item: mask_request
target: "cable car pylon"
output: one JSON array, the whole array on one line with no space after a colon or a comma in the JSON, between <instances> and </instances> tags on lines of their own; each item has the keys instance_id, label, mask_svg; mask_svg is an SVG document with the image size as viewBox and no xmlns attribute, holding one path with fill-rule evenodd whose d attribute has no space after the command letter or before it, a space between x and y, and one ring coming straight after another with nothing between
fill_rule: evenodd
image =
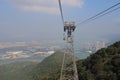
<instances>
[{"instance_id":1,"label":"cable car pylon","mask_svg":"<svg viewBox=\"0 0 120 80\"><path fill-rule=\"evenodd\" d=\"M75 31L76 25L75 27L75 22L64 22L64 34L65 32L64 37L65 35L64 39L66 44L66 46L64 50L64 55L62 65L61 71L60 80L79 80L78 75L76 63L76 60L74 52L74 45L73 32Z\"/></svg>"}]
</instances>

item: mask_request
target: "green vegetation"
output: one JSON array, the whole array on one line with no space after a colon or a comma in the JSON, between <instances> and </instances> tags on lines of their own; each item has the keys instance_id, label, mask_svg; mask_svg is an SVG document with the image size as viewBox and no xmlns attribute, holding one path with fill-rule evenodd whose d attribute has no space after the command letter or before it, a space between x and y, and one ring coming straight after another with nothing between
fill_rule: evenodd
<instances>
[{"instance_id":1,"label":"green vegetation","mask_svg":"<svg viewBox=\"0 0 120 80\"><path fill-rule=\"evenodd\" d=\"M27 62L23 61L25 62L15 62L7 64L0 65L0 80L33 80L32 77L31 75L30 77L30 73L31 71L37 63L36 62L32 62L26 61Z\"/></svg>"},{"instance_id":2,"label":"green vegetation","mask_svg":"<svg viewBox=\"0 0 120 80\"><path fill-rule=\"evenodd\" d=\"M33 76L34 78L32 79L37 80L57 80L60 76L61 65L63 57L63 53L59 52L56 52L56 53L48 57L35 67Z\"/></svg>"},{"instance_id":3,"label":"green vegetation","mask_svg":"<svg viewBox=\"0 0 120 80\"><path fill-rule=\"evenodd\" d=\"M79 75L79 78L82 80L119 80L120 78L120 41L118 42L117 42L114 44L106 48L104 48L98 51L94 54L91 55L91 56L84 60L79 60L77 63Z\"/></svg>"},{"instance_id":4,"label":"green vegetation","mask_svg":"<svg viewBox=\"0 0 120 80\"><path fill-rule=\"evenodd\" d=\"M78 60L77 63L77 65L79 77L80 80L119 80L120 78L120 41L106 48L99 50L94 54L91 55L87 58L82 60ZM23 62L17 62L6 64L0 65L0 80L59 80L60 76L61 65L63 57L63 53L61 52L56 52L56 53L44 59L41 63L33 62L27 62L29 61ZM69 59L68 60L69 62Z\"/></svg>"},{"instance_id":5,"label":"green vegetation","mask_svg":"<svg viewBox=\"0 0 120 80\"><path fill-rule=\"evenodd\" d=\"M40 63L36 62L24 61L18 61L7 64L0 65L0 80L57 80L59 78L60 74L59 74L61 69L61 65L63 57L63 53L59 52L56 52L56 53L46 58L41 62Z\"/></svg>"}]
</instances>

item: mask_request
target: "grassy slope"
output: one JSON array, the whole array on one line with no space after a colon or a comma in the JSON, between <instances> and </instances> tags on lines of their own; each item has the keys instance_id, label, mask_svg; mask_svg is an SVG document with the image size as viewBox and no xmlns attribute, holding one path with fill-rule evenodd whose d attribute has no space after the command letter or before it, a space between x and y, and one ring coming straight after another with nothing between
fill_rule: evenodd
<instances>
[{"instance_id":1,"label":"grassy slope","mask_svg":"<svg viewBox=\"0 0 120 80\"><path fill-rule=\"evenodd\" d=\"M63 55L64 54L60 52L56 52L56 53L46 58L40 63L36 62L24 61L18 61L7 64L0 65L0 80L46 80L48 79L55 80L59 77L60 73L61 66Z\"/></svg>"},{"instance_id":2,"label":"grassy slope","mask_svg":"<svg viewBox=\"0 0 120 80\"><path fill-rule=\"evenodd\" d=\"M30 76L29 72L33 69L34 65L38 64L35 62L30 62L26 61L28 62L15 62L7 64L1 65L0 68L0 80L32 80L32 76Z\"/></svg>"},{"instance_id":3,"label":"grassy slope","mask_svg":"<svg viewBox=\"0 0 120 80\"><path fill-rule=\"evenodd\" d=\"M56 53L48 57L35 67L34 74L34 78L32 79L37 80L49 80L47 79L52 80L57 80L58 77L59 79L60 74L61 66L63 55L64 54L60 52L56 52Z\"/></svg>"}]
</instances>

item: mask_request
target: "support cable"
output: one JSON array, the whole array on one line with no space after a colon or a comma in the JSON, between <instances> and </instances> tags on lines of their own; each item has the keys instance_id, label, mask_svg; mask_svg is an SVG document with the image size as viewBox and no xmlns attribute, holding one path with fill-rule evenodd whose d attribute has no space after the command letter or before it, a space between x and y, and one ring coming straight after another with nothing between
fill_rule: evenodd
<instances>
[{"instance_id":1,"label":"support cable","mask_svg":"<svg viewBox=\"0 0 120 80\"><path fill-rule=\"evenodd\" d=\"M94 20L104 16L117 10L120 9L120 7L118 7L108 12L97 17L91 20Z\"/></svg>"},{"instance_id":2,"label":"support cable","mask_svg":"<svg viewBox=\"0 0 120 80\"><path fill-rule=\"evenodd\" d=\"M78 24L77 25L77 26L88 22L91 20L96 19L94 18L98 19L95 17L101 16L99 15L104 15L104 12L106 14L105 12L109 11L107 14L113 12L114 11L116 10L111 11L108 10L110 10L119 5L120 5L120 2L110 7L99 13L85 20Z\"/></svg>"},{"instance_id":3,"label":"support cable","mask_svg":"<svg viewBox=\"0 0 120 80\"><path fill-rule=\"evenodd\" d=\"M64 26L64 18L62 8L61 4L61 0L58 0L59 4L60 14L61 12L61 18Z\"/></svg>"}]
</instances>

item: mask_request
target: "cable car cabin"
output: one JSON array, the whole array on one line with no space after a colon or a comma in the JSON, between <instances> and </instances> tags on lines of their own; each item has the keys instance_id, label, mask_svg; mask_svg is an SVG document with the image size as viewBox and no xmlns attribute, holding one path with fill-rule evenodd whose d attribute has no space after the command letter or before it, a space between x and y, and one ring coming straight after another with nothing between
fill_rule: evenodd
<instances>
[{"instance_id":1,"label":"cable car cabin","mask_svg":"<svg viewBox=\"0 0 120 80\"><path fill-rule=\"evenodd\" d=\"M71 37L72 32L74 31L76 27L74 22L65 22L64 25L64 32L68 31L67 32L68 37Z\"/></svg>"}]
</instances>

